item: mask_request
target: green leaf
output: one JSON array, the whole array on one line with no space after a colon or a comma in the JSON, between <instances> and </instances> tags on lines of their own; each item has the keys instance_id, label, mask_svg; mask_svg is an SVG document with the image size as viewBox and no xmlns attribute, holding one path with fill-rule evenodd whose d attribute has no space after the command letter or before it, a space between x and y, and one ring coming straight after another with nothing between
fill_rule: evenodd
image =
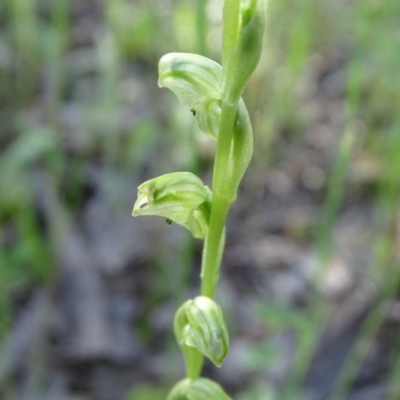
<instances>
[{"instance_id":1,"label":"green leaf","mask_svg":"<svg viewBox=\"0 0 400 400\"><path fill-rule=\"evenodd\" d=\"M211 204L211 192L209 188L205 186L199 178L193 174L188 172L177 172L163 175L145 182L138 187L138 197L134 205L133 212L133 216L148 215L155 215L165 217L168 223L174 222L186 228L197 238L204 238L208 229L209 215Z\"/></svg>"}]
</instances>

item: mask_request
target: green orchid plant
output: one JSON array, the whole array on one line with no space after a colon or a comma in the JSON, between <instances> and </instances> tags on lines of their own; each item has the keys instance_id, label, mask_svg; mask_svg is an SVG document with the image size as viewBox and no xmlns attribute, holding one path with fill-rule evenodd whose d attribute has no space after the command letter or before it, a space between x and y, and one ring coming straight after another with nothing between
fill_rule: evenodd
<instances>
[{"instance_id":1,"label":"green orchid plant","mask_svg":"<svg viewBox=\"0 0 400 400\"><path fill-rule=\"evenodd\" d=\"M217 142L213 173L212 191L196 176L189 172L170 173L148 181L138 187L138 197L133 210L133 216L157 215L188 229L194 237L204 240L202 262L200 295L184 303L177 311L174 322L174 332L185 361L186 378L174 385L166 400L229 400L230 398L218 384L200 376L205 356L220 368L229 348L229 337L222 310L214 299L225 241L225 223L231 203L235 200L238 187L251 159L253 148L253 133L248 113L241 95L247 82L257 65L261 55L264 26L264 15L263 0L225 0L223 8L223 36L222 65L200 55L183 53L172 53L164 55L159 62L159 86L168 88L176 94L181 103L192 111L201 130Z\"/></svg>"}]
</instances>

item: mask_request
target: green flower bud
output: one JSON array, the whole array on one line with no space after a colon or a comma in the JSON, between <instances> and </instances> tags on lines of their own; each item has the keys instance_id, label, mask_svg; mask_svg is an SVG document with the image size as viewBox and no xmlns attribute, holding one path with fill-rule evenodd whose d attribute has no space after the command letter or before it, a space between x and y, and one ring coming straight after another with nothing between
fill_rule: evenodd
<instances>
[{"instance_id":1,"label":"green flower bud","mask_svg":"<svg viewBox=\"0 0 400 400\"><path fill-rule=\"evenodd\" d=\"M205 133L216 139L219 127L220 103L222 83L222 68L219 64L208 58L199 55L186 53L170 53L163 56L159 62L159 79L158 83L160 87L166 87L173 91L177 96L182 104L190 108L196 116L200 129Z\"/></svg>"},{"instance_id":2,"label":"green flower bud","mask_svg":"<svg viewBox=\"0 0 400 400\"><path fill-rule=\"evenodd\" d=\"M225 81L229 95L230 101L235 102L239 99L244 88L249 78L255 69L260 59L262 48L262 43L265 21L263 6L263 0L241 0L239 37L238 42L227 63Z\"/></svg>"},{"instance_id":3,"label":"green flower bud","mask_svg":"<svg viewBox=\"0 0 400 400\"><path fill-rule=\"evenodd\" d=\"M224 391L219 384L209 379L203 378L199 378L194 380L188 379L184 379L178 382L172 389L167 398L167 400L232 400Z\"/></svg>"},{"instance_id":4,"label":"green flower bud","mask_svg":"<svg viewBox=\"0 0 400 400\"><path fill-rule=\"evenodd\" d=\"M168 395L167 400L187 400L189 399L188 395L190 386L193 381L190 379L184 379L182 380L177 382L171 390L169 394Z\"/></svg>"},{"instance_id":5,"label":"green flower bud","mask_svg":"<svg viewBox=\"0 0 400 400\"><path fill-rule=\"evenodd\" d=\"M219 368L228 352L229 344L229 337L228 332L221 309L216 302L209 298L204 296L199 296L192 300L189 300L182 305L175 315L174 328L178 343L182 346L184 351L184 346L192 347L198 350L202 354L210 359Z\"/></svg>"},{"instance_id":6,"label":"green flower bud","mask_svg":"<svg viewBox=\"0 0 400 400\"><path fill-rule=\"evenodd\" d=\"M204 238L208 228L209 217L211 201L211 192L209 188L205 186L199 178L193 174L188 172L177 172L163 175L145 182L138 187L138 197L134 205L133 212L133 216L148 215L154 215L166 217L168 223L174 222L186 228L197 238Z\"/></svg>"}]
</instances>

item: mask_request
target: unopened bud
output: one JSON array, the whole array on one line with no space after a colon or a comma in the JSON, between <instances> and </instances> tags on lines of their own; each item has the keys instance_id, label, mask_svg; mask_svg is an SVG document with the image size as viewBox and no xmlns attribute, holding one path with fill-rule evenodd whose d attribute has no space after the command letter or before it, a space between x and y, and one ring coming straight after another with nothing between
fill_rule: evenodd
<instances>
[{"instance_id":1,"label":"unopened bud","mask_svg":"<svg viewBox=\"0 0 400 400\"><path fill-rule=\"evenodd\" d=\"M185 379L180 381L176 384L168 395L167 400L232 400L224 391L220 385L213 381L209 379L203 378L199 378L194 380L189 379Z\"/></svg>"},{"instance_id":2,"label":"unopened bud","mask_svg":"<svg viewBox=\"0 0 400 400\"><path fill-rule=\"evenodd\" d=\"M263 0L242 0L240 12L240 29L238 42L227 63L225 82L231 101L238 101L245 86L249 78L255 69L260 59L262 48L262 43L265 20L263 6Z\"/></svg>"},{"instance_id":3,"label":"unopened bud","mask_svg":"<svg viewBox=\"0 0 400 400\"><path fill-rule=\"evenodd\" d=\"M178 342L183 346L195 347L199 352L210 359L216 366L220 367L229 350L229 336L227 327L221 309L217 303L208 297L203 296L199 296L192 300L188 300L178 311L176 315L174 327Z\"/></svg>"}]
</instances>

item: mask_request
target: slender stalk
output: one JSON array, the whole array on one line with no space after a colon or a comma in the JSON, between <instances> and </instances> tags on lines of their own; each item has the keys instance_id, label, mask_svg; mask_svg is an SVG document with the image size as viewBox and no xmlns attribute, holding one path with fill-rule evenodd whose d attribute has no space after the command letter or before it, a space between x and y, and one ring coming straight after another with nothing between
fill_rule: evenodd
<instances>
[{"instance_id":1,"label":"slender stalk","mask_svg":"<svg viewBox=\"0 0 400 400\"><path fill-rule=\"evenodd\" d=\"M222 61L223 66L229 58L236 44L238 38L239 26L239 18L240 0L225 0L223 10L223 38Z\"/></svg>"},{"instance_id":2,"label":"slender stalk","mask_svg":"<svg viewBox=\"0 0 400 400\"><path fill-rule=\"evenodd\" d=\"M226 219L232 199L226 197L226 193L230 193L229 182L226 178L226 167L228 164L231 142L233 126L236 108L232 107L227 103L223 102L222 106L221 125L217 144L213 178L213 195L208 235L205 239L205 245L203 254L201 294L213 298L217 281L214 277L218 276L218 271L220 267L220 244Z\"/></svg>"},{"instance_id":3,"label":"slender stalk","mask_svg":"<svg viewBox=\"0 0 400 400\"><path fill-rule=\"evenodd\" d=\"M201 295L212 298L214 297L218 273L220 266L221 259L220 254L220 245L222 238L223 231L230 204L221 196L218 195L213 197L211 215L209 228L209 232L205 239L205 243L203 253L201 283Z\"/></svg>"},{"instance_id":4,"label":"slender stalk","mask_svg":"<svg viewBox=\"0 0 400 400\"><path fill-rule=\"evenodd\" d=\"M234 123L237 110L238 98L235 102L227 97L226 85L224 84L222 97L221 114L221 119L215 157L212 189L213 193L209 226L209 231L205 240L205 245L203 253L201 284L201 295L207 296L213 299L221 260L220 253L220 245L227 215L233 198L227 194L231 192L229 179L227 179L226 170L229 161ZM223 60L227 60L233 49L236 44L239 26L239 0L226 0L224 3L223 22Z\"/></svg>"},{"instance_id":5,"label":"slender stalk","mask_svg":"<svg viewBox=\"0 0 400 400\"><path fill-rule=\"evenodd\" d=\"M188 347L186 352L190 354L190 355L186 364L186 377L194 380L200 377L203 364L204 360L204 356L196 349L192 347Z\"/></svg>"},{"instance_id":6,"label":"slender stalk","mask_svg":"<svg viewBox=\"0 0 400 400\"><path fill-rule=\"evenodd\" d=\"M220 267L225 223L229 210L230 205L233 199L225 197L227 193L230 193L229 182L226 178L226 168L228 164L235 118L237 110L237 103L239 99L235 103L226 98L226 92L224 84L221 109L221 119L214 163L213 183L212 187L213 191L210 220L208 233L205 239L203 252L201 280L201 295L213 298L214 296ZM239 12L240 0L225 0L224 4L223 19L223 55L222 53L223 64L228 59L234 48L237 40L239 25ZM203 363L203 357L192 360L195 364L191 366L191 371L200 371Z\"/></svg>"}]
</instances>

